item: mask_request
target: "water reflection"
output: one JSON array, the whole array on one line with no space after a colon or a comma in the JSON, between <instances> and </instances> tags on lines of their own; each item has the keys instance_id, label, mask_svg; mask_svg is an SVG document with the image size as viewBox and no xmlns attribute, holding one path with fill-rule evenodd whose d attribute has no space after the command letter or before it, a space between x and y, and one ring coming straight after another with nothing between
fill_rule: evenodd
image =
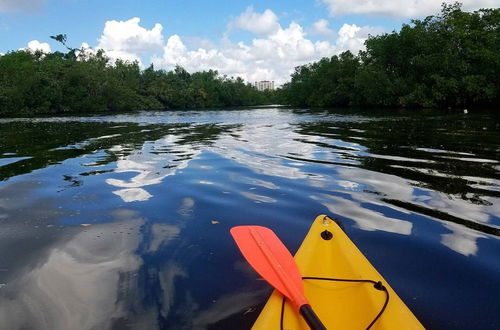
<instances>
[{"instance_id":1,"label":"water reflection","mask_svg":"<svg viewBox=\"0 0 500 330\"><path fill-rule=\"evenodd\" d=\"M329 195L324 195L322 196L311 196L311 198L319 201L328 209L330 213L353 220L359 229L370 231L378 230L405 235L410 235L413 226L411 222L390 217L380 212L373 211L369 209L362 207L361 202L357 202L343 198Z\"/></svg>"},{"instance_id":2,"label":"water reflection","mask_svg":"<svg viewBox=\"0 0 500 330\"><path fill-rule=\"evenodd\" d=\"M237 130L238 138L225 134L220 137L212 150L225 158L231 159L259 174L290 179L304 179L308 177L308 174L303 172L300 167L290 166L282 156L286 155L291 152L295 152L307 157L314 158L313 154L316 149L313 145L303 143L297 140L302 136L293 130L291 125L285 123L276 125L265 125L263 124L246 126ZM319 140L319 138L310 137L313 140Z\"/></svg>"},{"instance_id":3,"label":"water reflection","mask_svg":"<svg viewBox=\"0 0 500 330\"><path fill-rule=\"evenodd\" d=\"M10 164L16 163L16 162L32 158L30 157L8 157L4 158L0 158L0 166L4 166ZM2 156L6 156L5 154Z\"/></svg>"},{"instance_id":4,"label":"water reflection","mask_svg":"<svg viewBox=\"0 0 500 330\"><path fill-rule=\"evenodd\" d=\"M480 238L487 238L487 236L477 232L454 223L448 223L443 225L452 232L450 233L440 235L442 244L455 251L465 256L476 255L478 251L477 240Z\"/></svg>"},{"instance_id":5,"label":"water reflection","mask_svg":"<svg viewBox=\"0 0 500 330\"><path fill-rule=\"evenodd\" d=\"M500 223L499 132L494 120L477 117L424 118L404 115L352 115L346 112L267 109L235 111L195 111L44 120L0 121L0 280L0 318L8 329L37 328L55 329L128 328L138 329L217 328L249 328L269 290L241 260L227 232L232 225L254 223L276 227L290 247L298 246L312 217L325 211L340 218L362 250L385 259L375 261L382 272L401 285L398 291L422 319L434 321L438 328L446 328L446 319L432 312L449 303L447 294L435 295L436 289L445 290L443 278L465 298L456 300L463 315L480 315L479 328L498 321L498 317L468 303L483 289L495 294L488 306L500 305L498 280L476 282L469 292L471 277L498 278L497 256L500 249ZM479 325L463 318L463 328ZM410 259L408 274L399 268ZM461 276L453 276L455 269L461 269Z\"/></svg>"},{"instance_id":6,"label":"water reflection","mask_svg":"<svg viewBox=\"0 0 500 330\"><path fill-rule=\"evenodd\" d=\"M495 191L475 189L463 176L473 173L482 178L495 178L498 172L495 167L499 162L498 147L494 144L497 139L492 132L498 129L495 121L485 122L476 118L463 122L455 119L448 122L437 122L430 118L415 119L411 117L350 123L339 123L333 127L325 123L308 123L298 125L301 134L325 136L326 142L333 133L344 141L358 143L359 138L363 138L365 150L350 155L356 159L360 160L362 168L384 173L391 174L418 182L420 186L450 194L461 194L463 199L469 199L464 192L476 193L480 196L500 197ZM455 132L453 125L458 125L465 127L470 126L471 133L465 137L459 138L450 133ZM321 147L330 148L335 154L338 147L335 143L322 143ZM487 125L482 132L474 132L476 125ZM362 129L362 131L351 131L354 125ZM481 198L468 200L472 202L481 201ZM442 130L438 129L439 124L447 128ZM464 159L463 155L473 155Z\"/></svg>"},{"instance_id":7,"label":"water reflection","mask_svg":"<svg viewBox=\"0 0 500 330\"><path fill-rule=\"evenodd\" d=\"M276 203L277 201L276 199L269 197L249 192L241 192L241 196L242 195L247 198L256 202L257 203Z\"/></svg>"},{"instance_id":8,"label":"water reflection","mask_svg":"<svg viewBox=\"0 0 500 330\"><path fill-rule=\"evenodd\" d=\"M192 198L188 197L182 199L181 205L178 210L177 213L184 217L189 217L193 214L193 210L195 206L195 202Z\"/></svg>"},{"instance_id":9,"label":"water reflection","mask_svg":"<svg viewBox=\"0 0 500 330\"><path fill-rule=\"evenodd\" d=\"M379 196L383 196L386 202L389 200L402 200L427 208L440 210L440 212L445 213L457 218L472 219L471 221L482 223L487 223L494 219L496 214L500 214L500 209L498 204L493 204L494 198L484 196L484 200L488 203L470 203L466 200L459 198L443 194L443 193L419 187L419 182L415 181L405 180L395 176L353 168L353 169L342 168L337 170L341 178L358 181L355 187L349 189L367 192L371 194L353 194L354 198L360 201L381 201Z\"/></svg>"},{"instance_id":10,"label":"water reflection","mask_svg":"<svg viewBox=\"0 0 500 330\"><path fill-rule=\"evenodd\" d=\"M418 182L406 180L403 178L392 175L356 168L339 168L337 171L338 175L343 179L348 181L338 181L342 183L348 182L348 189L353 189L355 186L355 190L360 191L368 191L373 193L371 194L363 194L361 198L364 199L375 200L379 199L376 195L383 195L405 200L411 200L414 192L414 186ZM350 182L357 182L354 184Z\"/></svg>"},{"instance_id":11,"label":"water reflection","mask_svg":"<svg viewBox=\"0 0 500 330\"><path fill-rule=\"evenodd\" d=\"M134 254L139 242L139 227L145 222L130 210L116 210L113 214L119 222L90 227L67 240L63 241L49 249L46 256L35 265L10 281L1 291L0 306L0 316L2 323L12 329L30 328L34 325L41 329L78 329L109 328L113 320L124 316L130 302L127 296L133 296L137 288L137 278L135 273L141 264L140 258ZM121 235L116 233L122 231Z\"/></svg>"},{"instance_id":12,"label":"water reflection","mask_svg":"<svg viewBox=\"0 0 500 330\"><path fill-rule=\"evenodd\" d=\"M249 306L256 305L261 301L263 295L266 295L267 291L260 290L260 291L253 290L251 291L243 291L222 296L209 308L195 315L189 328L194 329L207 329L211 325L228 318L238 313L246 314L254 310L247 307Z\"/></svg>"},{"instance_id":13,"label":"water reflection","mask_svg":"<svg viewBox=\"0 0 500 330\"><path fill-rule=\"evenodd\" d=\"M183 129L174 131L174 134L168 134L163 136L159 139L152 141L147 141L141 146L135 150L128 152L124 152L126 149L119 145L116 145L109 149L118 159L113 173L137 173L136 175L127 179L123 179L109 178L105 180L107 184L120 188L112 192L119 196L126 202L147 201L153 196L145 187L159 184L168 176L172 176L178 171L186 168L191 160L196 158L202 151L198 144L205 146L210 145L222 131L230 130L233 127L221 125L189 125L189 130ZM141 132L150 132L150 130L141 130Z\"/></svg>"},{"instance_id":14,"label":"water reflection","mask_svg":"<svg viewBox=\"0 0 500 330\"><path fill-rule=\"evenodd\" d=\"M147 251L148 253L152 253L157 251L162 245L166 244L170 241L179 237L181 227L169 224L159 223L154 223L151 227L151 233L152 237L149 244Z\"/></svg>"},{"instance_id":15,"label":"water reflection","mask_svg":"<svg viewBox=\"0 0 500 330\"><path fill-rule=\"evenodd\" d=\"M189 144L177 144L180 138L174 135L167 135L167 136L155 141L145 143L141 148L125 156L119 156L114 173L138 173L128 180L111 178L106 179L106 183L122 189L115 190L113 193L121 197L124 202L146 201L153 196L143 187L160 184L167 176L174 175L176 171L186 168L189 161L202 151L198 150L193 150ZM119 148L115 148L113 152L120 154Z\"/></svg>"}]
</instances>

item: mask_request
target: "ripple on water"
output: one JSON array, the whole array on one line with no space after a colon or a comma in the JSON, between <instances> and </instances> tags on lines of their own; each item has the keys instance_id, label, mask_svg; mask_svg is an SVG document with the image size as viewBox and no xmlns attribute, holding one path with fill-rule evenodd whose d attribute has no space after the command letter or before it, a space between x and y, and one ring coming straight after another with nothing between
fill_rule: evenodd
<instances>
[{"instance_id":1,"label":"ripple on water","mask_svg":"<svg viewBox=\"0 0 500 330\"><path fill-rule=\"evenodd\" d=\"M105 116L0 120L0 141L8 141L0 145L0 285L0 320L10 328L33 328L41 324L53 329L109 328L129 325L133 328L239 328L252 323L271 289L244 263L228 233L231 225L252 224L272 226L291 250L297 249L313 217L324 212L341 219L347 233L428 327L446 328L453 317L455 328L495 328L500 319L494 308L500 305L500 267L497 260L500 249L500 197L498 131L478 129L494 121L471 115L464 121L451 116L432 118L394 115L356 114L345 111L267 108L236 111L201 110L166 112L146 112Z\"/></svg>"}]
</instances>

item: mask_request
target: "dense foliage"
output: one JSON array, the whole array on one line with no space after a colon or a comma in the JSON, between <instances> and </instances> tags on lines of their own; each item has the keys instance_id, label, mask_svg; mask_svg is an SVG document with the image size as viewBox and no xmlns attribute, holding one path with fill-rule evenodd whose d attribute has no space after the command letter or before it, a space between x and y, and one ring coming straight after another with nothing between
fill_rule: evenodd
<instances>
[{"instance_id":1,"label":"dense foliage","mask_svg":"<svg viewBox=\"0 0 500 330\"><path fill-rule=\"evenodd\" d=\"M190 73L178 66L173 71L155 70L152 66L142 71L138 64L118 60L112 65L103 52L91 53L69 48L69 53L58 52L46 54L40 52L20 51L12 52L0 57L0 116L28 116L42 114L83 113L102 111L123 111L141 109L189 108L252 105L270 103L272 91L259 92L240 78L220 77L216 71ZM65 43L65 36L60 35L52 38Z\"/></svg>"},{"instance_id":2,"label":"dense foliage","mask_svg":"<svg viewBox=\"0 0 500 330\"><path fill-rule=\"evenodd\" d=\"M470 13L462 11L459 3L452 5L443 5L441 13L436 16L430 16L422 20L413 20L411 25L404 24L400 31L368 38L365 50L356 55L348 52L307 65L297 67L290 82L283 86L280 97L282 103L303 106L344 106L349 105L433 107L466 107L498 105L500 100L500 9L483 9Z\"/></svg>"},{"instance_id":3,"label":"dense foliage","mask_svg":"<svg viewBox=\"0 0 500 330\"><path fill-rule=\"evenodd\" d=\"M155 70L152 66L142 71L138 64L118 60L112 64L103 52L93 53L67 47L65 34L51 37L68 48L68 53L56 52L47 54L20 50L0 56L0 116L29 116L41 114L82 113L101 111L122 111L142 109L197 108L269 104L277 102L291 105L328 107L332 106L449 107L493 106L500 103L500 9L483 9L471 13L462 11L459 2L453 5L443 5L441 13L403 25L400 31L371 37L366 42L366 50L355 55L348 51L295 69L290 81L277 91L260 92L240 78L221 77L213 70L191 73L178 66L173 71Z\"/></svg>"}]
</instances>

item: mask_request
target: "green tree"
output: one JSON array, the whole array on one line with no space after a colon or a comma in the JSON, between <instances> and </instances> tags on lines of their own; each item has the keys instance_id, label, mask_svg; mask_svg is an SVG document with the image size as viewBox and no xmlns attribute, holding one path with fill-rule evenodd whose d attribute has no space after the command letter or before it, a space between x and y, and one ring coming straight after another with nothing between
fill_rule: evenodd
<instances>
[{"instance_id":1,"label":"green tree","mask_svg":"<svg viewBox=\"0 0 500 330\"><path fill-rule=\"evenodd\" d=\"M500 71L500 9L482 9L471 13L462 11L459 2L451 5L443 4L440 14L420 20L412 20L410 24L404 24L400 31L369 37L365 44L367 49L356 56L346 53L296 68L290 82L283 87L279 94L284 103L303 106L332 106L345 105L435 107L468 107L491 106L498 104L500 92L497 75Z\"/></svg>"}]
</instances>

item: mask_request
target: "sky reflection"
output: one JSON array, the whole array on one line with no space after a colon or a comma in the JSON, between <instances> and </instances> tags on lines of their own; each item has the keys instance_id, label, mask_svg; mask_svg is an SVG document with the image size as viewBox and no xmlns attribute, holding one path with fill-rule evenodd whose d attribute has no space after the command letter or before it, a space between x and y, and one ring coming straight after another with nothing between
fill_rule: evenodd
<instances>
[{"instance_id":1,"label":"sky reflection","mask_svg":"<svg viewBox=\"0 0 500 330\"><path fill-rule=\"evenodd\" d=\"M438 328L446 328L447 319L435 314L456 292L462 299L454 299L464 329L500 322L488 309L500 304L498 256L500 252L499 143L486 139L497 134L492 120L473 117L435 120L409 116L354 115L326 110L282 109L273 108L256 110L151 112L129 115L21 120L0 120L0 140L17 142L0 146L0 276L0 329L87 329L131 328L136 329L210 329L250 327L270 290L242 260L228 233L229 227L241 224L263 224L276 230L291 249L297 248L314 216L323 212L339 218L361 250L367 251L413 309ZM464 137L466 125L487 127ZM488 292L484 301L477 301L477 293ZM459 129L463 138L457 140L453 132ZM39 137L39 143L33 144L33 136Z\"/></svg>"},{"instance_id":2,"label":"sky reflection","mask_svg":"<svg viewBox=\"0 0 500 330\"><path fill-rule=\"evenodd\" d=\"M448 223L443 225L452 232L450 233L440 235L442 244L451 249L465 256L476 255L478 251L477 239L482 238L487 238L487 236L483 234L477 232L454 223Z\"/></svg>"},{"instance_id":3,"label":"sky reflection","mask_svg":"<svg viewBox=\"0 0 500 330\"><path fill-rule=\"evenodd\" d=\"M336 171L343 179L356 180L355 184L343 184L343 180L338 183L347 190L359 191L351 194L351 198L360 203L370 202L383 206L387 206L381 199L380 195L388 199L404 200L419 205L433 209L437 209L458 218L471 219L476 222L489 223L495 214L500 214L500 203L484 205L473 204L465 200L427 189L418 188L418 182L412 181L389 175L356 168L341 168ZM365 209L359 204L329 196L337 203L323 202L326 207L334 214L338 214L354 220L360 229L369 230L377 229L404 234L411 234L411 223L407 226L389 226L387 220L391 218L386 215L374 213ZM478 248L476 242L477 238L487 238L484 235L468 228L454 223L445 223L444 227L453 233L441 235L441 244L463 255L476 255ZM485 196L486 200L495 200ZM397 207L397 211L406 211ZM368 191L373 193L367 194L362 191Z\"/></svg>"},{"instance_id":4,"label":"sky reflection","mask_svg":"<svg viewBox=\"0 0 500 330\"><path fill-rule=\"evenodd\" d=\"M114 320L124 316L130 302L126 297L137 290L137 278L135 273L143 261L134 253L140 241L139 228L144 222L136 213L125 209L115 211L113 215L119 222L89 227L68 240L64 240L48 250L45 259L41 260L30 270L26 270L3 288L0 297L0 320L11 329L31 328L34 324L39 329L78 329L109 328ZM120 235L115 232L127 230Z\"/></svg>"},{"instance_id":5,"label":"sky reflection","mask_svg":"<svg viewBox=\"0 0 500 330\"><path fill-rule=\"evenodd\" d=\"M128 180L122 179L109 178L105 181L110 185L121 189L112 192L121 197L124 202L148 201L153 195L145 189L147 186L160 184L167 176L173 175L178 171L188 166L189 161L202 151L193 149L191 145L178 143L180 138L174 135L168 135L158 140L144 144L140 149L120 158L116 163L116 168L113 173L138 173ZM120 148L115 147L112 152L120 153Z\"/></svg>"},{"instance_id":6,"label":"sky reflection","mask_svg":"<svg viewBox=\"0 0 500 330\"><path fill-rule=\"evenodd\" d=\"M386 216L385 214L368 209L362 207L361 203L338 197L329 195L324 195L320 197L311 196L311 198L319 201L333 214L353 220L359 229L370 231L380 230L393 233L405 235L410 235L411 233L413 224L411 222Z\"/></svg>"}]
</instances>

